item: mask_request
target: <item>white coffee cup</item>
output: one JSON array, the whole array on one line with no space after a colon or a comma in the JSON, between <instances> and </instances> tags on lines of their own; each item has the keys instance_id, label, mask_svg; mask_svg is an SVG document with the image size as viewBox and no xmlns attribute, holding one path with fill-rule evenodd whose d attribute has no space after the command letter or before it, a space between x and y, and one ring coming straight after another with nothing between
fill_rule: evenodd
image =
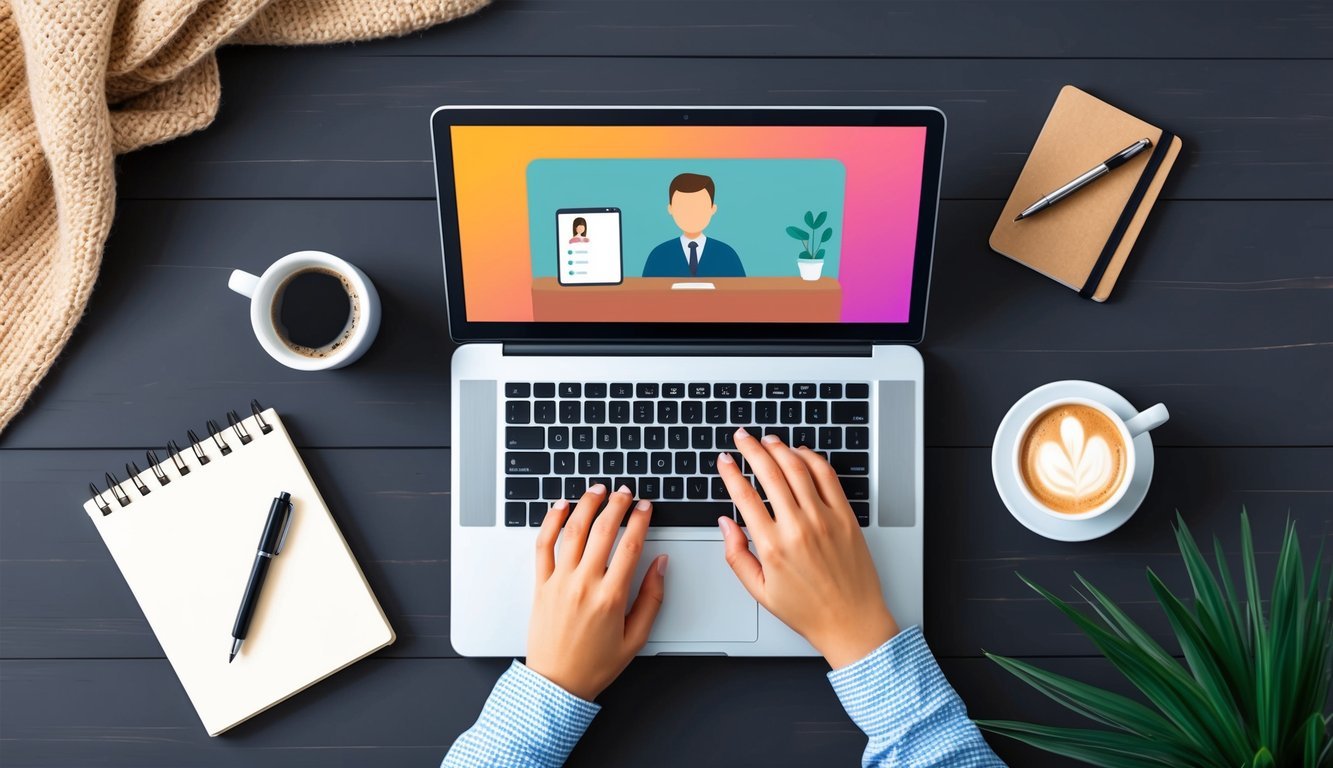
<instances>
[{"instance_id":1,"label":"white coffee cup","mask_svg":"<svg viewBox=\"0 0 1333 768\"><path fill-rule=\"evenodd\" d=\"M372 344L380 325L381 309L379 297L374 286L365 274L347 261L322 251L300 251L284 256L273 263L259 276L237 269L231 273L228 284L230 289L250 298L250 317L253 331L262 348L276 361L292 369L310 371L341 368L354 362L362 356ZM344 338L333 348L316 355L306 354L296 350L283 339L275 325L275 313L281 290L292 276L310 269L336 273L349 289L351 308Z\"/></svg>"},{"instance_id":2,"label":"white coffee cup","mask_svg":"<svg viewBox=\"0 0 1333 768\"><path fill-rule=\"evenodd\" d=\"M1074 521L1094 518L1115 507L1125 495L1136 469L1136 450L1134 438L1165 423L1170 418L1166 405L1158 403L1125 420L1100 401L1079 397L1067 397L1055 399L1040 406L1023 423L1018 431L1012 453L1011 468L1018 488L1031 506L1061 520ZM1100 412L1114 425L1124 446L1124 463L1117 488L1111 496L1095 508L1076 513L1064 512L1050 508L1039 500L1029 489L1022 470L1023 450L1029 430L1037 420L1052 410L1065 405L1081 405Z\"/></svg>"}]
</instances>

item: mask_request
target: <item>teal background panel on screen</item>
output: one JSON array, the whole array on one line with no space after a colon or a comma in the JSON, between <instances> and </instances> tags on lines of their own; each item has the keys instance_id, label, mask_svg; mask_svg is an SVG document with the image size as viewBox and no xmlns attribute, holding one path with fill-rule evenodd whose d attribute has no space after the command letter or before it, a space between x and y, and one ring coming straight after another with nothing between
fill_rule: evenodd
<instances>
[{"instance_id":1,"label":"teal background panel on screen","mask_svg":"<svg viewBox=\"0 0 1333 768\"><path fill-rule=\"evenodd\" d=\"M703 234L729 244L739 254L747 276L799 276L798 257L804 246L785 232L788 225L808 229L802 221L805 211L829 211L825 226L833 226L833 236L825 245L823 276L837 278L840 257L846 168L837 159L575 159L545 158L532 160L526 168L530 245L534 277L556 276L556 210L563 208L621 208L624 274L628 278L641 276L647 258L653 247L682 235L667 211L669 183L679 173L695 173L710 176L715 183L717 212Z\"/></svg>"}]
</instances>

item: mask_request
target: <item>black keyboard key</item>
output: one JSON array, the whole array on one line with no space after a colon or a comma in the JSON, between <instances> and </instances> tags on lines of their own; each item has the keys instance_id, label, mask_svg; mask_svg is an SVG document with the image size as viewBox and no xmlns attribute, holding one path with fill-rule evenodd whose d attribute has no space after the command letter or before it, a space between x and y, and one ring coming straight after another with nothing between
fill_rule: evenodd
<instances>
[{"instance_id":1,"label":"black keyboard key","mask_svg":"<svg viewBox=\"0 0 1333 768\"><path fill-rule=\"evenodd\" d=\"M594 430L590 427L574 427L572 430L572 443L571 447L577 450L587 450L594 447Z\"/></svg>"},{"instance_id":2,"label":"black keyboard key","mask_svg":"<svg viewBox=\"0 0 1333 768\"><path fill-rule=\"evenodd\" d=\"M817 447L817 438L815 428L807 426L792 427L792 439L789 445L793 447L799 447L804 446L812 449Z\"/></svg>"},{"instance_id":3,"label":"black keyboard key","mask_svg":"<svg viewBox=\"0 0 1333 768\"><path fill-rule=\"evenodd\" d=\"M554 400L539 400L534 403L534 422L541 424L552 424L556 422L556 404Z\"/></svg>"},{"instance_id":4,"label":"black keyboard key","mask_svg":"<svg viewBox=\"0 0 1333 768\"><path fill-rule=\"evenodd\" d=\"M792 392L792 396L799 399L807 399L814 398L816 394L816 386L812 383L798 383L793 385Z\"/></svg>"},{"instance_id":5,"label":"black keyboard key","mask_svg":"<svg viewBox=\"0 0 1333 768\"><path fill-rule=\"evenodd\" d=\"M690 383L687 388L688 396L693 399L700 400L706 399L710 397L710 385L706 383Z\"/></svg>"},{"instance_id":6,"label":"black keyboard key","mask_svg":"<svg viewBox=\"0 0 1333 768\"><path fill-rule=\"evenodd\" d=\"M763 385L756 383L741 383L739 389L740 397L746 399L757 399L763 396Z\"/></svg>"},{"instance_id":7,"label":"black keyboard key","mask_svg":"<svg viewBox=\"0 0 1333 768\"><path fill-rule=\"evenodd\" d=\"M633 403L632 416L633 423L640 424L651 424L654 420L654 411L653 402L640 400Z\"/></svg>"},{"instance_id":8,"label":"black keyboard key","mask_svg":"<svg viewBox=\"0 0 1333 768\"><path fill-rule=\"evenodd\" d=\"M552 382L533 383L533 396L537 398L554 398L556 393L556 385Z\"/></svg>"},{"instance_id":9,"label":"black keyboard key","mask_svg":"<svg viewBox=\"0 0 1333 768\"><path fill-rule=\"evenodd\" d=\"M548 428L547 439L547 447L554 450L564 450L570 448L569 435L569 428L562 426L553 426Z\"/></svg>"},{"instance_id":10,"label":"black keyboard key","mask_svg":"<svg viewBox=\"0 0 1333 768\"><path fill-rule=\"evenodd\" d=\"M735 384L731 383L715 383L713 386L713 397L721 399L731 399L737 397L737 388Z\"/></svg>"},{"instance_id":11,"label":"black keyboard key","mask_svg":"<svg viewBox=\"0 0 1333 768\"><path fill-rule=\"evenodd\" d=\"M686 497L691 500L705 500L709 498L709 478L701 476L694 476L685 478L686 486Z\"/></svg>"},{"instance_id":12,"label":"black keyboard key","mask_svg":"<svg viewBox=\"0 0 1333 768\"><path fill-rule=\"evenodd\" d=\"M634 475L643 475L648 473L648 453L641 451L632 451L627 453L626 460L628 473Z\"/></svg>"},{"instance_id":13,"label":"black keyboard key","mask_svg":"<svg viewBox=\"0 0 1333 768\"><path fill-rule=\"evenodd\" d=\"M601 471L599 454L595 452L582 452L578 454L578 470L581 475L591 475Z\"/></svg>"},{"instance_id":14,"label":"black keyboard key","mask_svg":"<svg viewBox=\"0 0 1333 768\"><path fill-rule=\"evenodd\" d=\"M823 424L828 422L828 404L821 401L813 401L805 403L805 421L809 424Z\"/></svg>"},{"instance_id":15,"label":"black keyboard key","mask_svg":"<svg viewBox=\"0 0 1333 768\"><path fill-rule=\"evenodd\" d=\"M842 429L839 427L821 427L818 431L818 446L820 450L837 450L842 448Z\"/></svg>"},{"instance_id":16,"label":"black keyboard key","mask_svg":"<svg viewBox=\"0 0 1333 768\"><path fill-rule=\"evenodd\" d=\"M654 398L658 397L658 385L655 383L639 383L636 387L636 397L641 398Z\"/></svg>"},{"instance_id":17,"label":"black keyboard key","mask_svg":"<svg viewBox=\"0 0 1333 768\"><path fill-rule=\"evenodd\" d=\"M505 448L510 449L539 449L545 447L544 442L543 427L518 427L508 426L505 431Z\"/></svg>"},{"instance_id":18,"label":"black keyboard key","mask_svg":"<svg viewBox=\"0 0 1333 768\"><path fill-rule=\"evenodd\" d=\"M699 453L698 466L698 473L709 475L714 475L718 474L717 463L718 451L703 451Z\"/></svg>"},{"instance_id":19,"label":"black keyboard key","mask_svg":"<svg viewBox=\"0 0 1333 768\"><path fill-rule=\"evenodd\" d=\"M771 399L782 399L790 397L789 390L789 385L785 383L769 383L766 389L766 396Z\"/></svg>"},{"instance_id":20,"label":"black keyboard key","mask_svg":"<svg viewBox=\"0 0 1333 768\"><path fill-rule=\"evenodd\" d=\"M656 422L660 424L674 424L678 422L679 403L673 401L663 400L658 402L656 411L657 415Z\"/></svg>"},{"instance_id":21,"label":"black keyboard key","mask_svg":"<svg viewBox=\"0 0 1333 768\"><path fill-rule=\"evenodd\" d=\"M542 452L505 452L504 462L506 474L513 475L548 475L551 470L550 453Z\"/></svg>"},{"instance_id":22,"label":"black keyboard key","mask_svg":"<svg viewBox=\"0 0 1333 768\"><path fill-rule=\"evenodd\" d=\"M614 427L598 427L596 430L596 447L604 450L615 449L618 445L618 430Z\"/></svg>"},{"instance_id":23,"label":"black keyboard key","mask_svg":"<svg viewBox=\"0 0 1333 768\"><path fill-rule=\"evenodd\" d=\"M618 451L609 451L602 453L602 471L615 474L625 472L625 458L623 453Z\"/></svg>"},{"instance_id":24,"label":"black keyboard key","mask_svg":"<svg viewBox=\"0 0 1333 768\"><path fill-rule=\"evenodd\" d=\"M694 427L690 429L691 443L691 448L698 450L706 450L712 448L713 429L708 427Z\"/></svg>"},{"instance_id":25,"label":"black keyboard key","mask_svg":"<svg viewBox=\"0 0 1333 768\"><path fill-rule=\"evenodd\" d=\"M627 383L611 383L609 390L611 398L629 398L633 396L633 388L631 384Z\"/></svg>"},{"instance_id":26,"label":"black keyboard key","mask_svg":"<svg viewBox=\"0 0 1333 768\"><path fill-rule=\"evenodd\" d=\"M652 500L660 498L661 492L661 478L653 476L647 476L639 478L639 498L643 499Z\"/></svg>"},{"instance_id":27,"label":"black keyboard key","mask_svg":"<svg viewBox=\"0 0 1333 768\"><path fill-rule=\"evenodd\" d=\"M800 424L802 421L802 410L800 402L788 400L781 403L780 410L781 423L789 425Z\"/></svg>"},{"instance_id":28,"label":"black keyboard key","mask_svg":"<svg viewBox=\"0 0 1333 768\"><path fill-rule=\"evenodd\" d=\"M832 406L832 422L838 424L846 424L863 425L868 423L869 417L869 402L834 402Z\"/></svg>"},{"instance_id":29,"label":"black keyboard key","mask_svg":"<svg viewBox=\"0 0 1333 768\"><path fill-rule=\"evenodd\" d=\"M522 501L505 502L505 527L523 527L527 525L528 521L528 504Z\"/></svg>"},{"instance_id":30,"label":"black keyboard key","mask_svg":"<svg viewBox=\"0 0 1333 768\"><path fill-rule=\"evenodd\" d=\"M730 419L732 424L741 425L749 425L752 421L752 405L749 401L732 401L730 411Z\"/></svg>"},{"instance_id":31,"label":"black keyboard key","mask_svg":"<svg viewBox=\"0 0 1333 768\"><path fill-rule=\"evenodd\" d=\"M716 527L718 517L731 517L733 508L731 502L689 501L685 502L675 501L659 501L654 503L651 521L653 527Z\"/></svg>"},{"instance_id":32,"label":"black keyboard key","mask_svg":"<svg viewBox=\"0 0 1333 768\"><path fill-rule=\"evenodd\" d=\"M830 454L830 462L836 472L840 475L866 475L870 472L868 466L869 456L868 452L836 452Z\"/></svg>"},{"instance_id":33,"label":"black keyboard key","mask_svg":"<svg viewBox=\"0 0 1333 768\"><path fill-rule=\"evenodd\" d=\"M754 420L756 424L773 424L778 422L778 405L775 401L765 400L754 403Z\"/></svg>"},{"instance_id":34,"label":"black keyboard key","mask_svg":"<svg viewBox=\"0 0 1333 768\"><path fill-rule=\"evenodd\" d=\"M860 449L864 450L869 448L869 427L845 427L846 448L851 449Z\"/></svg>"},{"instance_id":35,"label":"black keyboard key","mask_svg":"<svg viewBox=\"0 0 1333 768\"><path fill-rule=\"evenodd\" d=\"M698 424L703 422L703 403L696 400L689 400L682 403L680 409L680 422L688 424Z\"/></svg>"},{"instance_id":36,"label":"black keyboard key","mask_svg":"<svg viewBox=\"0 0 1333 768\"><path fill-rule=\"evenodd\" d=\"M790 445L790 429L787 427L777 427L772 426L764 428L763 435L766 436L771 434L776 436L785 444Z\"/></svg>"},{"instance_id":37,"label":"black keyboard key","mask_svg":"<svg viewBox=\"0 0 1333 768\"><path fill-rule=\"evenodd\" d=\"M718 400L715 400L706 402L705 411L705 419L708 424L723 424L727 423L728 406L726 402Z\"/></svg>"},{"instance_id":38,"label":"black keyboard key","mask_svg":"<svg viewBox=\"0 0 1333 768\"><path fill-rule=\"evenodd\" d=\"M735 450L734 438L736 429L730 427L717 427L715 430L715 448L722 450Z\"/></svg>"},{"instance_id":39,"label":"black keyboard key","mask_svg":"<svg viewBox=\"0 0 1333 768\"><path fill-rule=\"evenodd\" d=\"M850 383L846 385L846 397L853 399L867 399L869 396L869 385L865 383Z\"/></svg>"},{"instance_id":40,"label":"black keyboard key","mask_svg":"<svg viewBox=\"0 0 1333 768\"><path fill-rule=\"evenodd\" d=\"M869 523L870 509L869 502L863 501L852 501L851 506L855 514L860 527L868 527Z\"/></svg>"},{"instance_id":41,"label":"black keyboard key","mask_svg":"<svg viewBox=\"0 0 1333 768\"><path fill-rule=\"evenodd\" d=\"M576 470L576 458L574 452L565 451L554 453L554 470L556 474L563 475L572 475Z\"/></svg>"},{"instance_id":42,"label":"black keyboard key","mask_svg":"<svg viewBox=\"0 0 1333 768\"><path fill-rule=\"evenodd\" d=\"M626 400L614 400L609 403L608 421L611 423L623 424L630 423L631 417L630 401Z\"/></svg>"},{"instance_id":43,"label":"black keyboard key","mask_svg":"<svg viewBox=\"0 0 1333 768\"><path fill-rule=\"evenodd\" d=\"M531 392L531 387L530 383L522 383L510 382L505 384L505 394L506 398L526 398L530 396Z\"/></svg>"},{"instance_id":44,"label":"black keyboard key","mask_svg":"<svg viewBox=\"0 0 1333 768\"><path fill-rule=\"evenodd\" d=\"M575 400L564 400L559 402L559 421L563 424L578 424L581 420L581 405L579 401Z\"/></svg>"},{"instance_id":45,"label":"black keyboard key","mask_svg":"<svg viewBox=\"0 0 1333 768\"><path fill-rule=\"evenodd\" d=\"M606 493L614 492L614 487L612 484L612 480L610 477L598 476L588 478L589 488L593 485L601 484L607 489Z\"/></svg>"},{"instance_id":46,"label":"black keyboard key","mask_svg":"<svg viewBox=\"0 0 1333 768\"><path fill-rule=\"evenodd\" d=\"M671 453L663 451L651 452L649 462L650 471L656 475L665 475L670 474L673 468L673 461Z\"/></svg>"},{"instance_id":47,"label":"black keyboard key","mask_svg":"<svg viewBox=\"0 0 1333 768\"><path fill-rule=\"evenodd\" d=\"M560 398L577 398L581 396L582 392L582 387L580 383L559 383L558 388Z\"/></svg>"},{"instance_id":48,"label":"black keyboard key","mask_svg":"<svg viewBox=\"0 0 1333 768\"><path fill-rule=\"evenodd\" d=\"M606 403L602 401L584 401L583 418L584 423L593 424L601 424L606 422Z\"/></svg>"},{"instance_id":49,"label":"black keyboard key","mask_svg":"<svg viewBox=\"0 0 1333 768\"><path fill-rule=\"evenodd\" d=\"M667 429L667 444L670 449L677 450L687 449L689 446L689 428L683 427L671 427Z\"/></svg>"},{"instance_id":50,"label":"black keyboard key","mask_svg":"<svg viewBox=\"0 0 1333 768\"><path fill-rule=\"evenodd\" d=\"M542 479L542 498L549 503L561 498L562 490L562 485L561 478L555 477L546 477Z\"/></svg>"},{"instance_id":51,"label":"black keyboard key","mask_svg":"<svg viewBox=\"0 0 1333 768\"><path fill-rule=\"evenodd\" d=\"M729 501L730 497L724 480L721 477L715 476L710 478L710 485L711 495L714 500L720 500Z\"/></svg>"},{"instance_id":52,"label":"black keyboard key","mask_svg":"<svg viewBox=\"0 0 1333 768\"><path fill-rule=\"evenodd\" d=\"M869 477L853 477L849 476L840 478L841 483L845 494L849 500L869 500L870 496Z\"/></svg>"},{"instance_id":53,"label":"black keyboard key","mask_svg":"<svg viewBox=\"0 0 1333 768\"><path fill-rule=\"evenodd\" d=\"M584 395L588 398L603 398L607 397L607 384L603 383L589 383L584 386Z\"/></svg>"},{"instance_id":54,"label":"black keyboard key","mask_svg":"<svg viewBox=\"0 0 1333 768\"><path fill-rule=\"evenodd\" d=\"M511 477L505 477L505 499L510 500L534 500L539 498L540 492L540 483L537 477Z\"/></svg>"},{"instance_id":55,"label":"black keyboard key","mask_svg":"<svg viewBox=\"0 0 1333 768\"><path fill-rule=\"evenodd\" d=\"M843 388L841 383L826 383L819 386L819 396L823 399L840 399L843 394Z\"/></svg>"},{"instance_id":56,"label":"black keyboard key","mask_svg":"<svg viewBox=\"0 0 1333 768\"><path fill-rule=\"evenodd\" d=\"M631 497L637 497L636 478L620 476L615 478L612 486L613 490L618 490L623 486L629 489ZM628 509L625 517L628 518ZM625 522L622 519L622 524Z\"/></svg>"},{"instance_id":57,"label":"black keyboard key","mask_svg":"<svg viewBox=\"0 0 1333 768\"><path fill-rule=\"evenodd\" d=\"M666 499L680 499L684 498L684 480L680 477L665 477L663 480L663 492L662 497ZM658 505L655 504L655 510Z\"/></svg>"},{"instance_id":58,"label":"black keyboard key","mask_svg":"<svg viewBox=\"0 0 1333 768\"><path fill-rule=\"evenodd\" d=\"M696 462L696 456L693 452L687 451L675 453L675 473L681 475L694 475L697 469Z\"/></svg>"},{"instance_id":59,"label":"black keyboard key","mask_svg":"<svg viewBox=\"0 0 1333 768\"><path fill-rule=\"evenodd\" d=\"M528 525L532 527L540 527L546 515L550 509L550 505L545 502L528 502Z\"/></svg>"},{"instance_id":60,"label":"black keyboard key","mask_svg":"<svg viewBox=\"0 0 1333 768\"><path fill-rule=\"evenodd\" d=\"M531 418L531 404L527 401L512 401L506 403L506 422L510 424L526 424L530 422Z\"/></svg>"},{"instance_id":61,"label":"black keyboard key","mask_svg":"<svg viewBox=\"0 0 1333 768\"><path fill-rule=\"evenodd\" d=\"M680 399L685 396L685 385L682 383L664 383L661 387L661 396L665 398Z\"/></svg>"},{"instance_id":62,"label":"black keyboard key","mask_svg":"<svg viewBox=\"0 0 1333 768\"><path fill-rule=\"evenodd\" d=\"M638 450L641 446L642 428L635 426L620 427L620 447L629 450Z\"/></svg>"},{"instance_id":63,"label":"black keyboard key","mask_svg":"<svg viewBox=\"0 0 1333 768\"><path fill-rule=\"evenodd\" d=\"M644 428L644 448L651 450L666 448L665 428L658 426Z\"/></svg>"},{"instance_id":64,"label":"black keyboard key","mask_svg":"<svg viewBox=\"0 0 1333 768\"><path fill-rule=\"evenodd\" d=\"M580 499L586 491L587 483L586 479L582 477L567 477L564 482L564 498L571 502L575 502Z\"/></svg>"}]
</instances>

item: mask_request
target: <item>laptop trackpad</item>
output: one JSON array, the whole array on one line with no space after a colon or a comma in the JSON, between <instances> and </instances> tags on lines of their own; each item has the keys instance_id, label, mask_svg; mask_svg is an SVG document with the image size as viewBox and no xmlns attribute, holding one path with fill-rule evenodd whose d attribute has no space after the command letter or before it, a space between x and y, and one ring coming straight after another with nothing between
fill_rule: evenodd
<instances>
[{"instance_id":1,"label":"laptop trackpad","mask_svg":"<svg viewBox=\"0 0 1333 768\"><path fill-rule=\"evenodd\" d=\"M666 552L671 557L665 579L665 595L663 604L648 642L753 642L757 640L758 605L740 583L725 561L721 542L661 541L648 540L645 545L635 584L639 584L648 565L659 553Z\"/></svg>"}]
</instances>

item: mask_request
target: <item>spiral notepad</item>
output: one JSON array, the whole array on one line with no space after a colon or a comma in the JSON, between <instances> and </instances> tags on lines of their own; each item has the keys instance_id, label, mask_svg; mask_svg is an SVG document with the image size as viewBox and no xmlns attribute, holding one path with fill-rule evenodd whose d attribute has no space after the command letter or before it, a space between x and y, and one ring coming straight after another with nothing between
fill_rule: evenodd
<instances>
[{"instance_id":1,"label":"spiral notepad","mask_svg":"<svg viewBox=\"0 0 1333 768\"><path fill-rule=\"evenodd\" d=\"M253 415L242 420L232 411L225 428L210 420L204 439L191 430L186 450L171 440L164 460L149 450L147 470L128 462L125 482L108 472L104 491L92 486L93 496L84 505L131 589L210 736L215 736L394 641L394 632L275 411L252 404ZM292 495L293 512L285 546L273 562L241 654L228 665L232 627L272 499L284 490Z\"/></svg>"}]
</instances>

